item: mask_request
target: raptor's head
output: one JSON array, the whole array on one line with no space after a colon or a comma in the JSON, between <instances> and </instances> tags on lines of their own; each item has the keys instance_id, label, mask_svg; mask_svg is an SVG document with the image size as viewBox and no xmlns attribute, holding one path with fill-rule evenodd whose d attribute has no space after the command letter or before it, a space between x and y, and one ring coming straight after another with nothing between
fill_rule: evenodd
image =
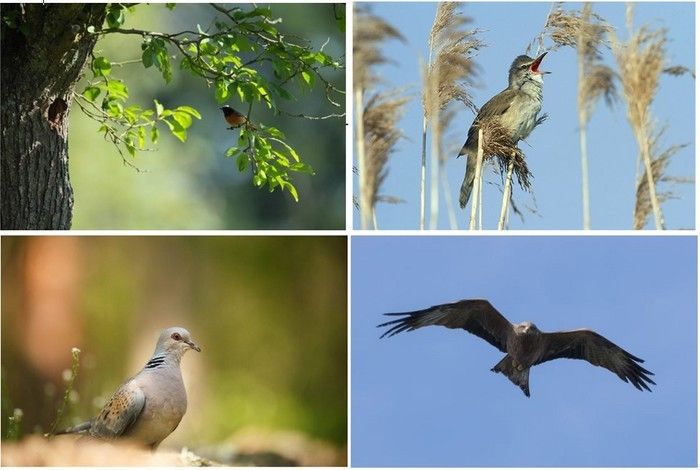
<instances>
[{"instance_id":1,"label":"raptor's head","mask_svg":"<svg viewBox=\"0 0 700 470\"><path fill-rule=\"evenodd\" d=\"M523 334L533 334L540 333L540 331L534 323L530 322L523 322L515 325L516 332Z\"/></svg>"}]
</instances>

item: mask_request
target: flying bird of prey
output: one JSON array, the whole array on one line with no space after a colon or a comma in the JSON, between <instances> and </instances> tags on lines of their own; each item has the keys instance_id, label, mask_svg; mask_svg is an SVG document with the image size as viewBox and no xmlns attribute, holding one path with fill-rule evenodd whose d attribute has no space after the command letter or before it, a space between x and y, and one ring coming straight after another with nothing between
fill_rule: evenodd
<instances>
[{"instance_id":1,"label":"flying bird of prey","mask_svg":"<svg viewBox=\"0 0 700 470\"><path fill-rule=\"evenodd\" d=\"M388 313L384 315L403 317L377 326L390 328L380 337L392 336L404 331L411 331L425 326L438 325L453 329L463 329L485 340L507 355L490 370L496 373L502 373L511 381L520 387L526 396L530 397L529 384L529 372L531 367L558 358L583 359L594 365L606 368L617 375L621 379L634 385L637 389L651 391L648 384L656 384L649 376L655 375L641 366L644 361L621 348L596 332L586 329L557 332L542 332L531 322L512 324L485 299L468 299L410 312Z\"/></svg>"}]
</instances>

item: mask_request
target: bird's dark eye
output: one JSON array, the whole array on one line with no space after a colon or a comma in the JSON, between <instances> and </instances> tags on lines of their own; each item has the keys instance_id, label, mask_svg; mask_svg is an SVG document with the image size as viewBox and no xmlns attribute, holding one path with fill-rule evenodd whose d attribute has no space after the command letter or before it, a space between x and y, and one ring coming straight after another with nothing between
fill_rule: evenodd
<instances>
[{"instance_id":1,"label":"bird's dark eye","mask_svg":"<svg viewBox=\"0 0 700 470\"><path fill-rule=\"evenodd\" d=\"M171 338L175 340L176 341L180 341L182 339L180 334L178 333L172 333Z\"/></svg>"}]
</instances>

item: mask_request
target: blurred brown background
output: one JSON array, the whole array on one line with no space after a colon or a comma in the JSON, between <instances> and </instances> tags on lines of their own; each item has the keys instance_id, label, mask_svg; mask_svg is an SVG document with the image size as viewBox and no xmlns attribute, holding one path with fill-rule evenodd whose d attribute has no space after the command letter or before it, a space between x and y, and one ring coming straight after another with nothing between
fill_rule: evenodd
<instances>
[{"instance_id":1,"label":"blurred brown background","mask_svg":"<svg viewBox=\"0 0 700 470\"><path fill-rule=\"evenodd\" d=\"M203 349L201 354L190 352L183 358L182 368L189 399L188 411L178 429L163 443L162 448L207 448L227 442L240 446L278 442L313 441L335 458L344 460L347 425L347 246L345 237L137 237L2 237L2 422L4 430L14 409L22 409L22 433L48 432L66 387L62 375L71 365L71 347L81 348L80 368L69 408L59 428L93 416L119 384L141 369L151 355L160 328L183 325Z\"/></svg>"}]
</instances>

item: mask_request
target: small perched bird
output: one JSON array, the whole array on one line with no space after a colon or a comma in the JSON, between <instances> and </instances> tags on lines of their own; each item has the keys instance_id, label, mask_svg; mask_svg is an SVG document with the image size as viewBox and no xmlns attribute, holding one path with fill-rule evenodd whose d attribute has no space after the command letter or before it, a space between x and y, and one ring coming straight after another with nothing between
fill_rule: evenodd
<instances>
[{"instance_id":1,"label":"small perched bird","mask_svg":"<svg viewBox=\"0 0 700 470\"><path fill-rule=\"evenodd\" d=\"M650 391L649 384L656 384L651 378L654 374L641 366L643 360L631 354L596 332L586 329L568 331L542 332L531 322L512 324L485 299L468 299L452 303L438 305L418 311L384 314L401 317L377 326L388 328L381 337L392 336L405 331L411 331L425 326L438 325L453 329L462 329L483 339L507 355L490 370L504 375L529 397L529 375L531 367L555 359L565 358L586 360L593 365L603 367L614 373L622 380L630 383L640 391L645 390Z\"/></svg>"},{"instance_id":2,"label":"small perched bird","mask_svg":"<svg viewBox=\"0 0 700 470\"><path fill-rule=\"evenodd\" d=\"M155 449L161 442L175 430L185 413L187 406L187 399L180 369L180 361L185 352L191 349L200 352L201 350L191 339L190 333L185 328L173 327L161 331L154 353L142 370L119 387L97 416L86 422L60 432L57 434L77 433L105 439L118 438L128 438Z\"/></svg>"},{"instance_id":3,"label":"small perched bird","mask_svg":"<svg viewBox=\"0 0 700 470\"><path fill-rule=\"evenodd\" d=\"M228 129L238 128L247 123L250 127L255 128L252 124L250 124L246 116L233 108L227 105L219 108L223 111L224 117L227 123L232 126Z\"/></svg>"},{"instance_id":4,"label":"small perched bird","mask_svg":"<svg viewBox=\"0 0 700 470\"><path fill-rule=\"evenodd\" d=\"M509 71L508 88L497 94L481 107L469 130L467 139L458 156L467 155L466 172L460 191L460 207L464 208L469 200L475 177L476 158L478 147L478 132L480 123L489 119L495 119L510 135L514 144L528 137L536 125L542 102L543 75L551 72L539 71L539 66L547 51L534 59L526 55L520 55L513 62Z\"/></svg>"}]
</instances>

